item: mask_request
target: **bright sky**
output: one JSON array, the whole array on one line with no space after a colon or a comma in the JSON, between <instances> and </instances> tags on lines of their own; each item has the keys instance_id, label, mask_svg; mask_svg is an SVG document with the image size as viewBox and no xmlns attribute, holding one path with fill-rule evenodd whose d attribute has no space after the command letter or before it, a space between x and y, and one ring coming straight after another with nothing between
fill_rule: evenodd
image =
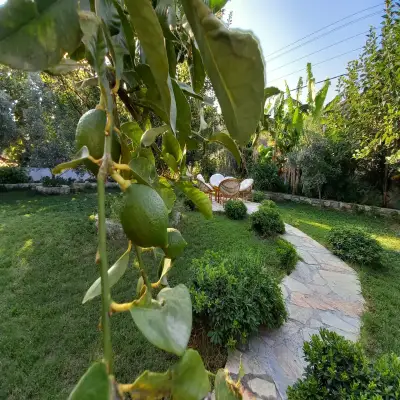
<instances>
[{"instance_id":1,"label":"bright sky","mask_svg":"<svg viewBox=\"0 0 400 400\"><path fill-rule=\"evenodd\" d=\"M228 12L233 10L233 18L231 27L252 30L260 41L266 63L267 77L267 86L276 86L284 90L284 79L287 79L290 89L295 88L300 75L305 79L305 71L286 76L293 72L305 68L308 61L314 64L329 59L333 59L313 67L313 73L317 81L345 73L347 62L357 57L361 50L351 51L364 45L366 38L366 34L360 34L367 31L371 25L378 27L383 14L384 0L276 0L230 0L225 7ZM346 19L282 51L290 50L289 52L273 60L274 55L268 55L317 30L357 12L373 6L375 7ZM347 23L347 26L330 33L297 49L294 47ZM344 42L285 66L284 65L342 40ZM337 80L333 80L330 88L329 99L334 97ZM341 55L348 52L351 54Z\"/></svg>"}]
</instances>

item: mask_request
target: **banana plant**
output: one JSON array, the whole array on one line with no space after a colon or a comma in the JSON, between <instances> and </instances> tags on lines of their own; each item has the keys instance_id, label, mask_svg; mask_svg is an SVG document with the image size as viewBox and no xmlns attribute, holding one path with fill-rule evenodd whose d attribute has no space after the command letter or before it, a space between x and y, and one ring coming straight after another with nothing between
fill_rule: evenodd
<instances>
[{"instance_id":1,"label":"banana plant","mask_svg":"<svg viewBox=\"0 0 400 400\"><path fill-rule=\"evenodd\" d=\"M168 215L174 204L177 191L193 201L206 218L212 218L211 202L186 177L186 150L199 137L191 131L191 116L188 97L194 98L201 104L205 101L203 88L206 76L210 80L221 108L227 131L214 133L206 141L220 143L238 157L238 145L246 144L258 125L264 102L264 67L259 44L251 33L228 29L211 11L219 12L227 1L209 0L208 6L201 0L157 0L108 0L30 1L8 0L0 9L0 62L14 68L32 71L45 71L52 74L64 74L88 64L93 68L97 79L79 85L98 85L100 95L97 107L82 116L77 126L76 137L77 153L74 159L54 168L54 174L83 164L97 175L98 214L99 218L98 251L93 261L99 264L99 277L88 289L83 299L83 304L101 295L101 324L103 344L103 357L88 369L70 395L70 399L118 399L127 395L140 399L203 399L210 390L209 377L214 375L206 370L198 352L187 348L192 326L192 306L188 289L183 285L163 287L168 273L187 244L179 231L168 228ZM131 315L133 323L152 345L178 356L179 360L164 373L145 371L129 383L119 381L115 375L110 322L112 314L125 312ZM112 177L124 193L121 221L127 239L127 249L113 266L108 265L105 217L105 181ZM123 303L114 302L111 289L123 278L133 252L136 258L140 277L136 284L136 296ZM240 382L233 382L222 369L216 376L215 385L217 399L235 399L243 397ZM159 248L163 255L158 271L158 281L151 282L141 254L147 248ZM185 62L190 69L191 86L177 80L177 66ZM131 120L120 125L116 99L123 104ZM155 166L155 158L159 158L169 167L165 176L158 176Z\"/></svg>"}]
</instances>

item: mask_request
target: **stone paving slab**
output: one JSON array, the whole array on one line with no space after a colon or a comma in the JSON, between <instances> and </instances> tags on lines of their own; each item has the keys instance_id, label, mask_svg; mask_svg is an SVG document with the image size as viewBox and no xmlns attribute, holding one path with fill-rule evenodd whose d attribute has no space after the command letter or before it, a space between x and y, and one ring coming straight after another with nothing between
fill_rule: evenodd
<instances>
[{"instance_id":1,"label":"stone paving slab","mask_svg":"<svg viewBox=\"0 0 400 400\"><path fill-rule=\"evenodd\" d=\"M301 377L305 367L302 348L304 341L308 341L313 334L317 334L320 328L327 328L355 342L359 337L361 324L360 317L364 308L364 300L361 293L361 287L355 271L323 246L295 227L285 224L286 233L281 236L293 245L301 258L292 274L283 279L281 287L288 313L288 320L280 329L270 330L261 328L258 335L250 339L247 350L242 353L242 360L247 377L244 381L245 386L257 399L286 399L286 388ZM227 367L234 374L238 374L240 352L236 351L228 357ZM259 203L245 202L249 215L259 208ZM223 207L217 203L213 203L213 211L223 211ZM275 382L276 394L274 391L271 382Z\"/></svg>"}]
</instances>

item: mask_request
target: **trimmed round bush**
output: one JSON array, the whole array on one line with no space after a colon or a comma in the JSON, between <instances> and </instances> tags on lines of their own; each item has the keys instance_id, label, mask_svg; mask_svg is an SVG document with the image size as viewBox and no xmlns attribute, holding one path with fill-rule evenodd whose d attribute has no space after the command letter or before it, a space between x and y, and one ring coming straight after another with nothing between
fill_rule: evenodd
<instances>
[{"instance_id":1,"label":"trimmed round bush","mask_svg":"<svg viewBox=\"0 0 400 400\"><path fill-rule=\"evenodd\" d=\"M285 240L281 239L278 242L278 246L279 246L277 251L280 262L280 267L285 270L288 275L293 271L298 260L298 256L295 247L290 243Z\"/></svg>"},{"instance_id":2,"label":"trimmed round bush","mask_svg":"<svg viewBox=\"0 0 400 400\"><path fill-rule=\"evenodd\" d=\"M252 198L253 202L258 202L256 203L262 202L265 198L265 194L261 191L253 191Z\"/></svg>"},{"instance_id":3,"label":"trimmed round bush","mask_svg":"<svg viewBox=\"0 0 400 400\"><path fill-rule=\"evenodd\" d=\"M277 206L275 202L271 200L267 199L262 201L260 207L271 208L277 208Z\"/></svg>"},{"instance_id":4,"label":"trimmed round bush","mask_svg":"<svg viewBox=\"0 0 400 400\"><path fill-rule=\"evenodd\" d=\"M382 247L378 242L367 233L357 228L334 228L329 232L328 241L332 247L334 254L346 261L359 265L380 265L382 254Z\"/></svg>"},{"instance_id":5,"label":"trimmed round bush","mask_svg":"<svg viewBox=\"0 0 400 400\"><path fill-rule=\"evenodd\" d=\"M231 199L226 202L224 206L225 212L228 218L236 220L240 220L245 218L247 214L247 209L244 203L240 200L233 200Z\"/></svg>"},{"instance_id":6,"label":"trimmed round bush","mask_svg":"<svg viewBox=\"0 0 400 400\"><path fill-rule=\"evenodd\" d=\"M253 213L250 217L252 229L257 233L263 237L268 236L273 236L277 234L282 234L285 230L284 223L280 214L276 209L264 207L261 207L257 212Z\"/></svg>"},{"instance_id":7,"label":"trimmed round bush","mask_svg":"<svg viewBox=\"0 0 400 400\"><path fill-rule=\"evenodd\" d=\"M26 169L25 168L17 167L1 167L0 170L0 184L12 184L25 183L29 182L29 177Z\"/></svg>"},{"instance_id":8,"label":"trimmed round bush","mask_svg":"<svg viewBox=\"0 0 400 400\"><path fill-rule=\"evenodd\" d=\"M305 342L303 347L305 358L308 364L302 378L297 381L293 386L287 389L288 400L302 400L323 399L327 400L348 399L398 399L400 391L400 359L395 354L385 355L373 363L368 360L363 351L360 344L347 340L335 333L322 328L319 335L312 335L310 342Z\"/></svg>"},{"instance_id":9,"label":"trimmed round bush","mask_svg":"<svg viewBox=\"0 0 400 400\"><path fill-rule=\"evenodd\" d=\"M279 283L272 278L261 256L257 254L228 254L217 252L207 251L202 258L193 260L192 267L193 278L190 290L191 293L195 324L202 327L206 327L209 336L212 343L229 347L233 347L239 342L245 342L250 334L257 332L261 323L269 328L276 328L282 325L286 319L287 315Z\"/></svg>"}]
</instances>

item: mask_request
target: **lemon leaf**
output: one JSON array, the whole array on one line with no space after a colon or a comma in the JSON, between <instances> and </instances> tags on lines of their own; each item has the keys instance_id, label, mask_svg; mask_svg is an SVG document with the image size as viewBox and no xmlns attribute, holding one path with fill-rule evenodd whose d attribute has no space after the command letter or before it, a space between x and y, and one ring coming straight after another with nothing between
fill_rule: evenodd
<instances>
[{"instance_id":1,"label":"lemon leaf","mask_svg":"<svg viewBox=\"0 0 400 400\"><path fill-rule=\"evenodd\" d=\"M130 310L133 319L137 327L150 342L157 347L164 350L175 354L179 356L183 354L186 349L190 336L192 324L192 306L189 291L184 285L181 284L173 288L164 288L158 294L156 302L152 302L150 307L144 307L134 306Z\"/></svg>"},{"instance_id":2,"label":"lemon leaf","mask_svg":"<svg viewBox=\"0 0 400 400\"><path fill-rule=\"evenodd\" d=\"M127 250L116 262L108 271L109 283L110 288L114 286L122 277L125 273L129 262L129 256L131 248L129 247ZM99 277L91 286L86 293L82 302L83 304L92 299L100 295L101 293L101 277Z\"/></svg>"},{"instance_id":3,"label":"lemon leaf","mask_svg":"<svg viewBox=\"0 0 400 400\"><path fill-rule=\"evenodd\" d=\"M165 132L169 129L167 125L165 125L158 127L149 129L144 132L141 138L141 142L143 146L149 146L154 143L155 139L161 134Z\"/></svg>"},{"instance_id":4,"label":"lemon leaf","mask_svg":"<svg viewBox=\"0 0 400 400\"><path fill-rule=\"evenodd\" d=\"M83 161L87 159L89 155L89 151L87 147L88 146L83 146L78 152L73 160L57 165L52 171L53 174L58 174L64 171L64 170L74 168L81 164Z\"/></svg>"},{"instance_id":5,"label":"lemon leaf","mask_svg":"<svg viewBox=\"0 0 400 400\"><path fill-rule=\"evenodd\" d=\"M186 196L188 198L194 203L199 210L207 219L212 218L212 207L211 202L208 196L204 193L199 190L200 189L195 188L191 182L185 182L181 181L181 182L176 183L176 187L182 191Z\"/></svg>"},{"instance_id":6,"label":"lemon leaf","mask_svg":"<svg viewBox=\"0 0 400 400\"><path fill-rule=\"evenodd\" d=\"M140 183L150 186L157 182L157 175L156 170L154 165L148 158L142 157L132 159L129 163L129 167L133 173L133 177Z\"/></svg>"},{"instance_id":7,"label":"lemon leaf","mask_svg":"<svg viewBox=\"0 0 400 400\"><path fill-rule=\"evenodd\" d=\"M110 400L110 382L107 373L107 368L105 362L97 362L92 365L82 377L77 384L73 390L67 400Z\"/></svg>"},{"instance_id":8,"label":"lemon leaf","mask_svg":"<svg viewBox=\"0 0 400 400\"><path fill-rule=\"evenodd\" d=\"M241 155L239 149L237 145L230 135L224 132L214 132L209 139L210 142L214 142L218 143L222 145L228 150L231 152L239 166L240 166L241 162L242 162Z\"/></svg>"},{"instance_id":9,"label":"lemon leaf","mask_svg":"<svg viewBox=\"0 0 400 400\"><path fill-rule=\"evenodd\" d=\"M245 145L256 128L263 108L264 90L264 67L259 43L251 33L227 28L218 18L214 16L209 8L202 0L182 0L183 9L194 34L205 68L210 79L219 102L226 126L231 136L241 145Z\"/></svg>"}]
</instances>

